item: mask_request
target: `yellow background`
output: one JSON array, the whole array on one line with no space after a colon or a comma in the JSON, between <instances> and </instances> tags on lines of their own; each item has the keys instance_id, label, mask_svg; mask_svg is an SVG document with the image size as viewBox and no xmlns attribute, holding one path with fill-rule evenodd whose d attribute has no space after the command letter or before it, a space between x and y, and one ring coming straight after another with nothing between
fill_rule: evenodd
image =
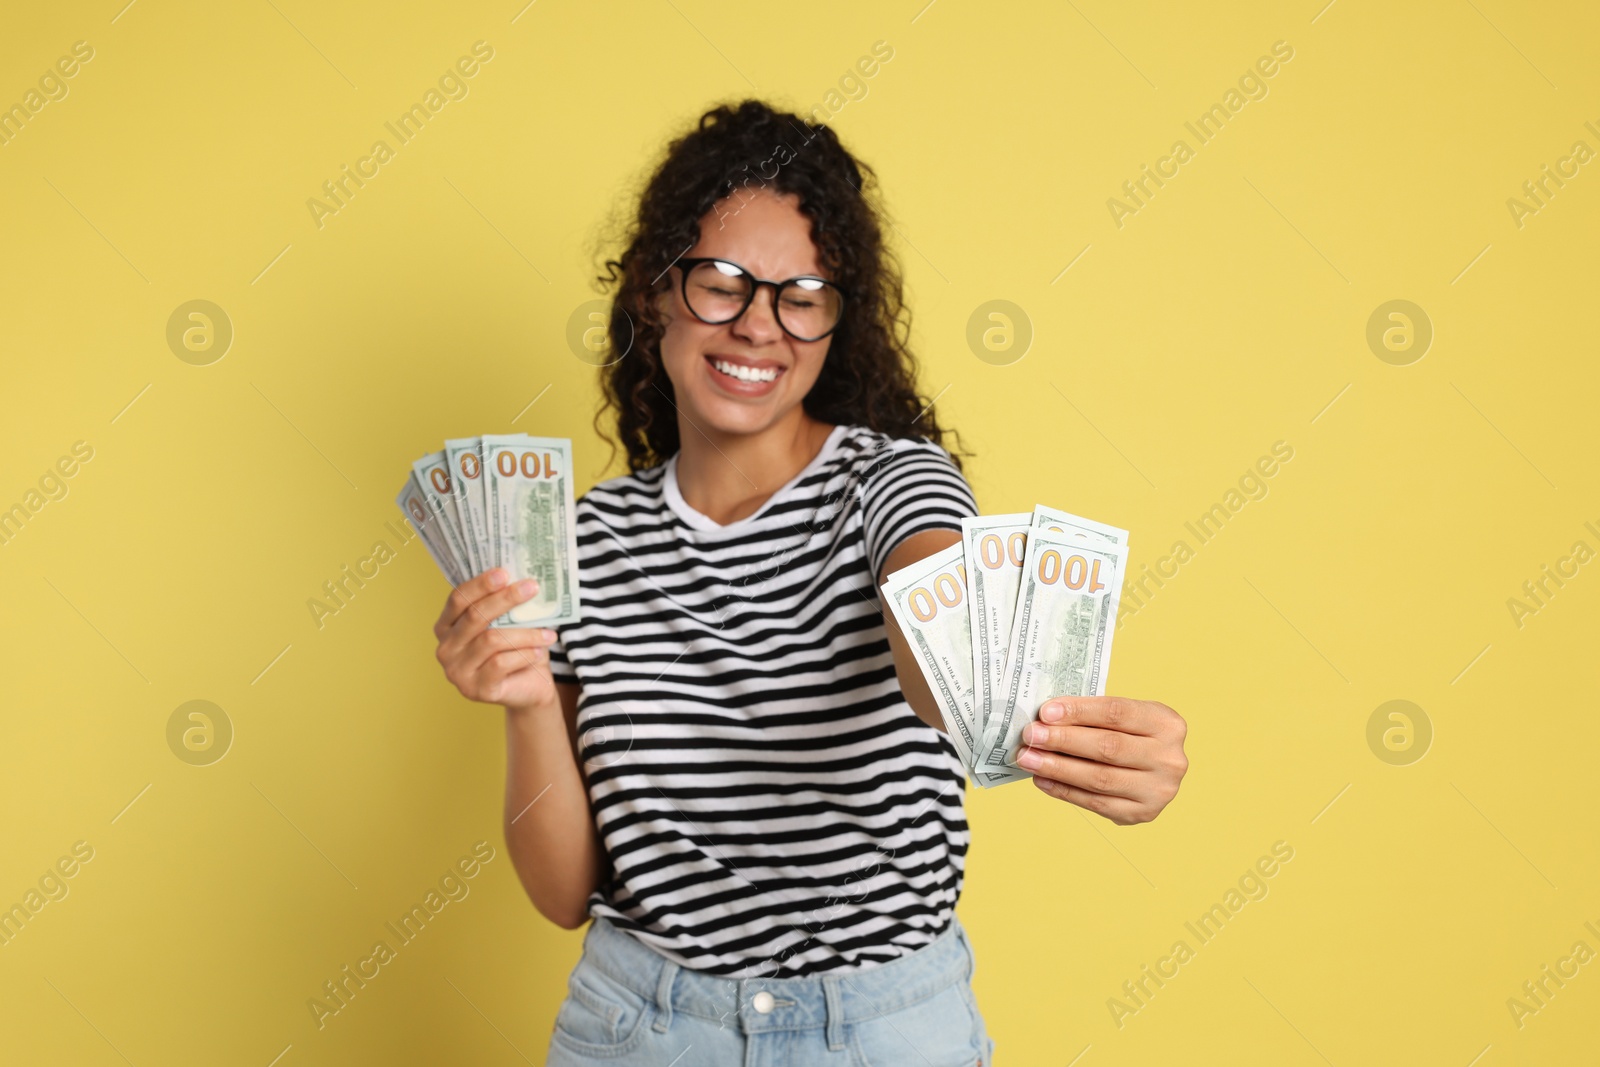
<instances>
[{"instance_id":1,"label":"yellow background","mask_svg":"<svg viewBox=\"0 0 1600 1067\"><path fill-rule=\"evenodd\" d=\"M1600 567L1590 562L1519 629L1506 602L1599 526L1593 328L1600 165L1593 162L1519 229L1505 202L1600 123L1593 5L1468 2L1201 5L711 4L696 0L621 5L204 3L106 2L13 10L0 43L0 104L17 100L79 39L96 54L1 152L1 508L18 502L79 439L95 455L0 553L5 730L0 756L0 903L10 905L79 839L96 855L0 954L0 1060L18 1064L539 1063L581 936L547 925L524 899L500 840L503 738L497 711L461 700L435 665L430 627L447 587L415 541L319 630L305 602L382 538L406 464L449 436L520 430L574 438L584 488L615 470L591 428L596 374L567 348L567 319L593 292L595 247L665 142L712 102L753 93L807 111L880 39L895 53L830 123L881 176L908 282L924 388L975 454L967 469L986 512L1048 503L1131 528L1135 563L1151 563L1280 439L1295 458L1118 633L1111 691L1166 701L1189 720L1192 768L1175 803L1154 824L1122 829L1021 786L969 795L974 839L960 911L980 954L976 988L1004 1064L1544 1064L1592 1062L1600 1032L1600 963L1591 962L1519 1029L1505 1003L1600 924L1594 698ZM319 1032L305 1003L481 839L498 855L422 936ZM316 227L306 204L479 39L495 57L337 216ZM1105 203L1281 39L1295 58L1136 215L1115 226ZM236 330L230 352L209 367L180 362L164 340L172 310L193 298L217 302ZM222 706L237 734L220 763L190 767L166 746L167 718L192 698ZM1366 346L1367 317L1392 298L1425 308L1436 336L1420 362L1392 367ZM1391 698L1419 704L1435 731L1423 760L1393 767L1367 747L1368 716ZM1025 358L995 367L967 348L968 316L994 298L1023 307L1035 334ZM1281 839L1295 855L1208 946L1184 930ZM1182 938L1196 957L1119 1029L1106 1002Z\"/></svg>"}]
</instances>

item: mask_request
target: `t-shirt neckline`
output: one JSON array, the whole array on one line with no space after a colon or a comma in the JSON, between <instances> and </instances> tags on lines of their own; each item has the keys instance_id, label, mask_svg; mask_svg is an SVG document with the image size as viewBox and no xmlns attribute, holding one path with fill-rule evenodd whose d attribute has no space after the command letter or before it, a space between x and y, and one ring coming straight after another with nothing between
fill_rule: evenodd
<instances>
[{"instance_id":1,"label":"t-shirt neckline","mask_svg":"<svg viewBox=\"0 0 1600 1067\"><path fill-rule=\"evenodd\" d=\"M691 507L683 498L676 476L678 453L674 453L666 462L662 483L665 503L684 523L693 529L710 532L739 530L747 527L761 518L800 483L813 473L835 453L847 427L842 424L833 428L816 455L790 480L771 494L756 511L750 515L727 524L720 524Z\"/></svg>"}]
</instances>

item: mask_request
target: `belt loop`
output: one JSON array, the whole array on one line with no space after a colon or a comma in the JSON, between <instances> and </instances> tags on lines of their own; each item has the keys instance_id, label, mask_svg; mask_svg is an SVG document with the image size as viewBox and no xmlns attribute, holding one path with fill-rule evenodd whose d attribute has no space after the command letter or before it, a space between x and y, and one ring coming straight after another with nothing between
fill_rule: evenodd
<instances>
[{"instance_id":1,"label":"belt loop","mask_svg":"<svg viewBox=\"0 0 1600 1067\"><path fill-rule=\"evenodd\" d=\"M962 947L967 964L967 982L971 982L975 976L977 963L975 950L964 927L957 918L953 917L952 922L956 936Z\"/></svg>"},{"instance_id":2,"label":"belt loop","mask_svg":"<svg viewBox=\"0 0 1600 1067\"><path fill-rule=\"evenodd\" d=\"M656 1002L659 1012L653 1028L656 1032L667 1033L672 1020L672 985L680 966L675 961L665 960L656 989Z\"/></svg>"},{"instance_id":3,"label":"belt loop","mask_svg":"<svg viewBox=\"0 0 1600 1067\"><path fill-rule=\"evenodd\" d=\"M845 1039L845 1020L842 1001L841 983L843 979L836 976L825 976L822 980L827 1016L827 1026L826 1033L829 1051L842 1051L846 1048Z\"/></svg>"}]
</instances>

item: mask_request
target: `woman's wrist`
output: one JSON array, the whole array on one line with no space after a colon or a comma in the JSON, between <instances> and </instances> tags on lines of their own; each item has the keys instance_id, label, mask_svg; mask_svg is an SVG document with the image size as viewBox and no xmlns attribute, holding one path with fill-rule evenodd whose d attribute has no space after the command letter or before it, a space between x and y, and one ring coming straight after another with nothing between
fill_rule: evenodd
<instances>
[{"instance_id":1,"label":"woman's wrist","mask_svg":"<svg viewBox=\"0 0 1600 1067\"><path fill-rule=\"evenodd\" d=\"M509 721L524 721L549 714L556 714L560 712L560 701L553 697L546 702L527 704L507 704L503 706Z\"/></svg>"}]
</instances>

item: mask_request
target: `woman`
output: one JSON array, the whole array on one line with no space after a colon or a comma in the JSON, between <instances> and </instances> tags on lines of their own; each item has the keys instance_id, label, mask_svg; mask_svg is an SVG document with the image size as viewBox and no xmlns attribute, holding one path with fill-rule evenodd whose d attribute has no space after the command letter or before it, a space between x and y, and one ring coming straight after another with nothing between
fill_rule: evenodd
<instances>
[{"instance_id":1,"label":"woman","mask_svg":"<svg viewBox=\"0 0 1600 1067\"><path fill-rule=\"evenodd\" d=\"M934 412L916 391L898 274L883 246L870 169L852 159L831 130L749 101L705 113L696 129L674 142L644 192L626 250L606 267L615 291L610 339L622 356L604 371L605 407L632 473L597 485L577 503L583 619L560 632L486 628L535 587L491 570L454 590L435 628L446 675L468 698L505 705L508 755L505 827L509 853L537 910L566 929L593 919L555 1024L549 1064L867 1064L988 1065L993 1047L970 987L975 957L955 913L968 843L962 765L898 627L887 626L877 589L885 575L958 541L960 519L978 510ZM1125 823L1149 820L1170 800L1184 771L1182 719L1159 703L1098 698L1066 701L1065 715L1031 727L1023 759L1042 791Z\"/></svg>"}]
</instances>

